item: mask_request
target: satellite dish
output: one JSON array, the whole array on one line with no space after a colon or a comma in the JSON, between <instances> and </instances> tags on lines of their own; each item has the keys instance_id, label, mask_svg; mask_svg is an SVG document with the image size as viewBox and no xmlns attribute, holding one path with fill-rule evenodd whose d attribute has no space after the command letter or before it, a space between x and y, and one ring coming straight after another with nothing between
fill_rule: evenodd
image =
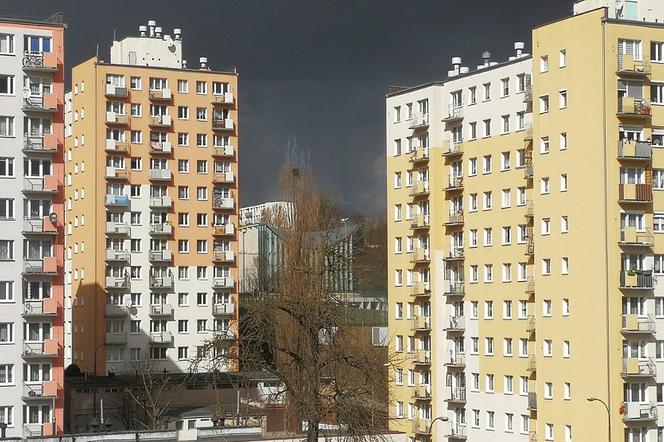
<instances>
[{"instance_id":1,"label":"satellite dish","mask_svg":"<svg viewBox=\"0 0 664 442\"><path fill-rule=\"evenodd\" d=\"M23 88L23 95L26 97L30 97L32 94L30 87L27 87L27 86Z\"/></svg>"}]
</instances>

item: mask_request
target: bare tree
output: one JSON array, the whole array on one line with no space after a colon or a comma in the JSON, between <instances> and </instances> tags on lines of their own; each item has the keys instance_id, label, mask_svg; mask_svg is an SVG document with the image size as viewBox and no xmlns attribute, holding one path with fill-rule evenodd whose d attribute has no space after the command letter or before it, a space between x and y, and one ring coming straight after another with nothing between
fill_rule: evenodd
<instances>
[{"instance_id":1,"label":"bare tree","mask_svg":"<svg viewBox=\"0 0 664 442\"><path fill-rule=\"evenodd\" d=\"M267 223L280 233L280 254L279 265L267 289L255 290L248 299L243 299L240 322L240 334L226 353L217 352L213 363L236 366L245 371L265 371L276 377L283 386L274 399L284 401L294 422L302 423L308 441L318 441L322 424L330 423L336 425L346 437L356 440L370 440L380 438L387 426L387 350L371 346L370 331L349 323L344 293L339 293L333 280L352 269L354 258L343 245L344 229L340 215L331 198L326 198L318 188L311 172L287 165L282 171L280 179L284 199L295 204L295 219L286 219L279 213L268 215ZM227 340L216 338L207 343L208 347L221 347Z\"/></svg>"}]
</instances>

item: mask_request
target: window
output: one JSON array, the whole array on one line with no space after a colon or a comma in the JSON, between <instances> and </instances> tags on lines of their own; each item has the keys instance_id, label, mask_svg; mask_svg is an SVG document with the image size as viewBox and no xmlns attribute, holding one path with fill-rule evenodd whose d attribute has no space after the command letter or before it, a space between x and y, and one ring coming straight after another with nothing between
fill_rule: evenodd
<instances>
[{"instance_id":1,"label":"window","mask_svg":"<svg viewBox=\"0 0 664 442\"><path fill-rule=\"evenodd\" d=\"M178 119L186 120L189 119L189 108L186 106L178 106Z\"/></svg>"},{"instance_id":2,"label":"window","mask_svg":"<svg viewBox=\"0 0 664 442\"><path fill-rule=\"evenodd\" d=\"M477 175L477 158L470 158L468 163L468 167L469 171L468 172L469 176L473 176Z\"/></svg>"},{"instance_id":3,"label":"window","mask_svg":"<svg viewBox=\"0 0 664 442\"><path fill-rule=\"evenodd\" d=\"M503 355L507 357L511 357L513 354L512 342L512 338L504 338L503 349Z\"/></svg>"},{"instance_id":4,"label":"window","mask_svg":"<svg viewBox=\"0 0 664 442\"><path fill-rule=\"evenodd\" d=\"M559 68L563 68L566 67L566 58L567 54L566 49L562 49L559 53Z\"/></svg>"},{"instance_id":5,"label":"window","mask_svg":"<svg viewBox=\"0 0 664 442\"><path fill-rule=\"evenodd\" d=\"M14 342L14 332L13 323L0 323L0 343L10 343ZM38 325L40 324L35 324Z\"/></svg>"},{"instance_id":6,"label":"window","mask_svg":"<svg viewBox=\"0 0 664 442\"><path fill-rule=\"evenodd\" d=\"M185 147L189 145L189 134L187 133L178 133L178 145L181 146Z\"/></svg>"},{"instance_id":7,"label":"window","mask_svg":"<svg viewBox=\"0 0 664 442\"><path fill-rule=\"evenodd\" d=\"M491 120L489 119L485 119L487 120L483 120L484 130L484 137L490 137L491 135Z\"/></svg>"},{"instance_id":8,"label":"window","mask_svg":"<svg viewBox=\"0 0 664 442\"><path fill-rule=\"evenodd\" d=\"M548 194L550 190L549 182L549 178L547 177L542 177L540 180L540 190L541 194Z\"/></svg>"},{"instance_id":9,"label":"window","mask_svg":"<svg viewBox=\"0 0 664 442\"><path fill-rule=\"evenodd\" d=\"M653 41L651 44L651 61L656 62L664 62L664 42L657 42ZM0 53L2 53L2 35L0 35Z\"/></svg>"},{"instance_id":10,"label":"window","mask_svg":"<svg viewBox=\"0 0 664 442\"><path fill-rule=\"evenodd\" d=\"M0 220L13 220L15 216L14 213L14 199L0 198Z\"/></svg>"},{"instance_id":11,"label":"window","mask_svg":"<svg viewBox=\"0 0 664 442\"><path fill-rule=\"evenodd\" d=\"M551 273L551 266L550 259L542 259L542 275L550 275Z\"/></svg>"},{"instance_id":12,"label":"window","mask_svg":"<svg viewBox=\"0 0 664 442\"><path fill-rule=\"evenodd\" d=\"M133 90L140 90L142 85L141 78L142 77L132 76L130 78L130 88Z\"/></svg>"},{"instance_id":13,"label":"window","mask_svg":"<svg viewBox=\"0 0 664 442\"><path fill-rule=\"evenodd\" d=\"M485 247L489 247L492 246L492 228L484 228L484 245Z\"/></svg>"},{"instance_id":14,"label":"window","mask_svg":"<svg viewBox=\"0 0 664 442\"><path fill-rule=\"evenodd\" d=\"M560 150L566 150L567 148L567 132L566 134L565 132L560 134L560 141L559 146Z\"/></svg>"},{"instance_id":15,"label":"window","mask_svg":"<svg viewBox=\"0 0 664 442\"><path fill-rule=\"evenodd\" d=\"M549 153L550 149L550 146L549 137L542 137L540 140L540 152L541 154L545 154Z\"/></svg>"},{"instance_id":16,"label":"window","mask_svg":"<svg viewBox=\"0 0 664 442\"><path fill-rule=\"evenodd\" d=\"M469 139L471 140L473 140L477 139L477 122L470 122L469 125Z\"/></svg>"},{"instance_id":17,"label":"window","mask_svg":"<svg viewBox=\"0 0 664 442\"><path fill-rule=\"evenodd\" d=\"M474 86L469 88L469 104L472 105L477 103L477 88Z\"/></svg>"},{"instance_id":18,"label":"window","mask_svg":"<svg viewBox=\"0 0 664 442\"><path fill-rule=\"evenodd\" d=\"M545 55L540 57L540 73L544 73L548 71L549 65L549 63L548 56Z\"/></svg>"},{"instance_id":19,"label":"window","mask_svg":"<svg viewBox=\"0 0 664 442\"><path fill-rule=\"evenodd\" d=\"M186 80L178 80L178 92L181 93L188 93L188 81Z\"/></svg>"},{"instance_id":20,"label":"window","mask_svg":"<svg viewBox=\"0 0 664 442\"><path fill-rule=\"evenodd\" d=\"M505 171L510 169L510 152L502 152L501 155L501 171Z\"/></svg>"},{"instance_id":21,"label":"window","mask_svg":"<svg viewBox=\"0 0 664 442\"><path fill-rule=\"evenodd\" d=\"M491 393L495 391L494 375L492 374L487 374L485 378L486 383L485 387L486 391L487 392Z\"/></svg>"},{"instance_id":22,"label":"window","mask_svg":"<svg viewBox=\"0 0 664 442\"><path fill-rule=\"evenodd\" d=\"M14 281L0 281L0 303L5 302L14 302Z\"/></svg>"},{"instance_id":23,"label":"window","mask_svg":"<svg viewBox=\"0 0 664 442\"><path fill-rule=\"evenodd\" d=\"M0 75L0 95L14 95L15 91L14 87L15 79L14 75Z\"/></svg>"},{"instance_id":24,"label":"window","mask_svg":"<svg viewBox=\"0 0 664 442\"><path fill-rule=\"evenodd\" d=\"M561 109L567 108L568 104L568 97L566 89L561 91L559 91L559 105Z\"/></svg>"},{"instance_id":25,"label":"window","mask_svg":"<svg viewBox=\"0 0 664 442\"><path fill-rule=\"evenodd\" d=\"M570 356L570 342L566 340L564 341L563 342L563 349L562 354L563 352L563 358L569 358Z\"/></svg>"},{"instance_id":26,"label":"window","mask_svg":"<svg viewBox=\"0 0 664 442\"><path fill-rule=\"evenodd\" d=\"M569 258L567 257L562 257L561 260L561 272L563 275L567 275L569 272Z\"/></svg>"},{"instance_id":27,"label":"window","mask_svg":"<svg viewBox=\"0 0 664 442\"><path fill-rule=\"evenodd\" d=\"M489 101L491 98L491 85L490 83L487 83L483 84L483 100L485 101Z\"/></svg>"},{"instance_id":28,"label":"window","mask_svg":"<svg viewBox=\"0 0 664 442\"><path fill-rule=\"evenodd\" d=\"M484 210L491 210L492 208L492 192L490 191L486 192L484 192Z\"/></svg>"},{"instance_id":29,"label":"window","mask_svg":"<svg viewBox=\"0 0 664 442\"><path fill-rule=\"evenodd\" d=\"M478 205L477 194L473 194L475 193L469 195L469 210L470 212L474 212L478 210Z\"/></svg>"},{"instance_id":30,"label":"window","mask_svg":"<svg viewBox=\"0 0 664 442\"><path fill-rule=\"evenodd\" d=\"M510 82L509 78L505 78L501 80L501 84L502 88L501 90L502 94L502 97L504 97L508 96L510 92L510 87L509 89L510 83Z\"/></svg>"},{"instance_id":31,"label":"window","mask_svg":"<svg viewBox=\"0 0 664 442\"><path fill-rule=\"evenodd\" d=\"M542 235L546 235L550 234L550 219L548 218L542 218L541 223L541 233Z\"/></svg>"},{"instance_id":32,"label":"window","mask_svg":"<svg viewBox=\"0 0 664 442\"><path fill-rule=\"evenodd\" d=\"M0 240L0 261L10 261L14 260L14 241L10 240Z\"/></svg>"},{"instance_id":33,"label":"window","mask_svg":"<svg viewBox=\"0 0 664 442\"><path fill-rule=\"evenodd\" d=\"M550 382L545 382L544 385L544 398L547 399L553 399L553 384Z\"/></svg>"},{"instance_id":34,"label":"window","mask_svg":"<svg viewBox=\"0 0 664 442\"><path fill-rule=\"evenodd\" d=\"M541 113L545 113L549 112L549 97L548 95L544 95L539 97L539 112Z\"/></svg>"},{"instance_id":35,"label":"window","mask_svg":"<svg viewBox=\"0 0 664 442\"><path fill-rule=\"evenodd\" d=\"M493 301L485 301L484 315L484 319L493 319Z\"/></svg>"},{"instance_id":36,"label":"window","mask_svg":"<svg viewBox=\"0 0 664 442\"><path fill-rule=\"evenodd\" d=\"M570 303L569 299L565 298L562 301L562 316L569 316L570 312ZM660 298L663 299L664 299L664 298Z\"/></svg>"},{"instance_id":37,"label":"window","mask_svg":"<svg viewBox=\"0 0 664 442\"><path fill-rule=\"evenodd\" d=\"M197 81L196 84L196 93L199 94L207 94L207 83L204 81Z\"/></svg>"},{"instance_id":38,"label":"window","mask_svg":"<svg viewBox=\"0 0 664 442\"><path fill-rule=\"evenodd\" d=\"M504 393L507 394L513 394L514 387L513 383L514 379L512 375L506 375L504 378Z\"/></svg>"},{"instance_id":39,"label":"window","mask_svg":"<svg viewBox=\"0 0 664 442\"><path fill-rule=\"evenodd\" d=\"M554 428L553 424L549 423L546 423L545 426L545 440L554 440Z\"/></svg>"},{"instance_id":40,"label":"window","mask_svg":"<svg viewBox=\"0 0 664 442\"><path fill-rule=\"evenodd\" d=\"M485 355L489 356L493 356L494 354L494 342L493 338L489 337L488 337L486 338L485 339Z\"/></svg>"},{"instance_id":41,"label":"window","mask_svg":"<svg viewBox=\"0 0 664 442\"><path fill-rule=\"evenodd\" d=\"M10 116L0 116L0 137L15 137L14 122L14 117Z\"/></svg>"},{"instance_id":42,"label":"window","mask_svg":"<svg viewBox=\"0 0 664 442\"><path fill-rule=\"evenodd\" d=\"M568 231L569 226L568 225L568 217L566 216L561 216L561 233L567 233Z\"/></svg>"},{"instance_id":43,"label":"window","mask_svg":"<svg viewBox=\"0 0 664 442\"><path fill-rule=\"evenodd\" d=\"M0 385L12 385L14 382L14 366L10 364L2 364L0 367Z\"/></svg>"},{"instance_id":44,"label":"window","mask_svg":"<svg viewBox=\"0 0 664 442\"><path fill-rule=\"evenodd\" d=\"M504 115L501 117L502 121L502 134L506 134L510 132L510 116L508 115Z\"/></svg>"},{"instance_id":45,"label":"window","mask_svg":"<svg viewBox=\"0 0 664 442\"><path fill-rule=\"evenodd\" d=\"M509 208L511 205L511 190L509 189L503 189L502 192L502 203L501 207L504 208Z\"/></svg>"},{"instance_id":46,"label":"window","mask_svg":"<svg viewBox=\"0 0 664 442\"><path fill-rule=\"evenodd\" d=\"M485 155L483 158L483 173L486 174L491 173L492 169L492 159L491 155Z\"/></svg>"},{"instance_id":47,"label":"window","mask_svg":"<svg viewBox=\"0 0 664 442\"><path fill-rule=\"evenodd\" d=\"M4 34L0 34L0 54L5 55L11 55L15 54L14 41L14 35L10 34L6 34L2 33Z\"/></svg>"}]
</instances>

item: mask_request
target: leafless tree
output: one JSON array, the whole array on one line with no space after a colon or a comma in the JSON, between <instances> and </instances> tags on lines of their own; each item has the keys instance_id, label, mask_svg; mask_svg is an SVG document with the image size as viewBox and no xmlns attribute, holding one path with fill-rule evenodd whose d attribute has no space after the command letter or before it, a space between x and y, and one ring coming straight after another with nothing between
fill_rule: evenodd
<instances>
[{"instance_id":1,"label":"leafless tree","mask_svg":"<svg viewBox=\"0 0 664 442\"><path fill-rule=\"evenodd\" d=\"M268 216L267 223L280 233L280 256L278 268L268 289L255 290L241 303L240 334L226 353L216 352L213 363L235 366L244 371L265 371L276 377L283 386L273 399L283 401L293 422L302 423L308 442L318 441L323 423L335 425L343 436L353 440L376 440L387 429L388 411L387 350L371 345L370 330L349 322L345 293L339 293L332 282L336 276L352 269L354 258L342 244L344 229L341 217L331 198L325 197L318 187L311 172L292 166L285 166L280 177L283 199L295 204L295 219L287 219L278 212ZM207 345L215 348L226 345L226 340L211 339Z\"/></svg>"}]
</instances>

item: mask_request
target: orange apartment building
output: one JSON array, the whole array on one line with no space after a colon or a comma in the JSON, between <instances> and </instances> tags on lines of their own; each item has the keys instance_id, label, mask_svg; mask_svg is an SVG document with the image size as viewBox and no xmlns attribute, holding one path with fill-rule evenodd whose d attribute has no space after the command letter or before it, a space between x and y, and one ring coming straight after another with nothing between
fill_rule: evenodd
<instances>
[{"instance_id":1,"label":"orange apartment building","mask_svg":"<svg viewBox=\"0 0 664 442\"><path fill-rule=\"evenodd\" d=\"M201 56L199 68L190 69L182 58L181 30L175 29L172 36L164 35L154 21L139 27L140 36L113 42L109 61L94 57L73 68L71 93L67 97L67 129L65 163L66 222L66 297L72 309L67 321L67 357L84 372L101 374L126 372L140 360L151 360L156 371L187 372L192 361L202 354L202 344L216 335L231 340L237 330L237 244L235 230L238 203L237 168L238 125L237 73L214 71L207 66L207 59Z\"/></svg>"}]
</instances>

